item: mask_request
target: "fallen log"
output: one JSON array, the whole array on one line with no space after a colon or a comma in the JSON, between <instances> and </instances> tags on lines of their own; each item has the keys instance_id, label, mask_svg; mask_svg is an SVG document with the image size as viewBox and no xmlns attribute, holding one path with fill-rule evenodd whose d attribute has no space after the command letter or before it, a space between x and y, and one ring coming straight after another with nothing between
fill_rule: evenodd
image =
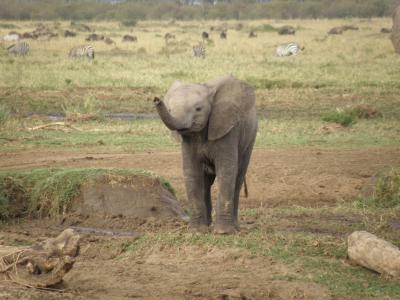
<instances>
[{"instance_id":1,"label":"fallen log","mask_svg":"<svg viewBox=\"0 0 400 300\"><path fill-rule=\"evenodd\" d=\"M79 254L79 235L71 229L66 229L60 235L55 238L49 239L39 244L29 248L15 248L0 245L0 276L11 281L28 287L41 288L49 287L61 282L66 273L70 271L75 261L75 257Z\"/></svg>"},{"instance_id":2,"label":"fallen log","mask_svg":"<svg viewBox=\"0 0 400 300\"><path fill-rule=\"evenodd\" d=\"M355 231L348 238L348 257L354 262L369 269L373 270L381 274L388 275L395 277L400 277L400 249L389 242L381 239L374 235L365 231Z\"/></svg>"}]
</instances>

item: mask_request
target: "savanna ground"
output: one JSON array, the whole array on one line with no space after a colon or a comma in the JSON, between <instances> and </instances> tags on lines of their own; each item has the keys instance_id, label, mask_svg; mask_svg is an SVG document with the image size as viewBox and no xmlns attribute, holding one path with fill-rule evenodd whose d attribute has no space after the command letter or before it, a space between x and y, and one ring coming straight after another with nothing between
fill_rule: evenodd
<instances>
[{"instance_id":1,"label":"savanna ground","mask_svg":"<svg viewBox=\"0 0 400 300\"><path fill-rule=\"evenodd\" d=\"M61 292L32 290L0 281L0 298L60 298L121 299L125 298L166 299L399 299L400 295L398 280L388 278L351 264L346 258L346 236L355 230L366 230L400 245L399 202L389 203L374 196L382 178L400 165L400 112L399 103L400 81L400 56L395 54L387 35L380 33L381 27L391 27L390 19L248 21L241 30L234 30L238 22L228 21L228 40L220 40L217 32L211 32L211 42L206 43L207 59L191 58L191 46L200 41L201 32L223 22L141 22L133 28L121 27L116 23L90 23L94 30L115 40L115 46L92 41L97 53L94 62L67 59L68 49L83 42L87 34L81 32L74 38L59 38L46 42L28 40L33 51L26 58L13 58L0 50L0 146L0 169L5 172L43 168L81 168L86 167L141 168L161 174L172 183L181 202L186 207L178 144L169 136L168 131L154 115L152 98L163 94L175 79L199 83L230 73L252 84L256 89L259 118L259 132L248 176L250 195L241 202L241 232L233 237L191 233L184 222L177 220L167 222L151 219L138 223L119 217L106 219L98 226L142 232L143 236L137 239L84 236L80 258L66 278ZM0 243L6 245L29 245L55 235L68 225L86 224L79 220L54 218L4 220L0 234ZM298 57L278 58L273 55L276 44L295 41L306 47ZM346 31L343 35L327 36L326 32L332 27L346 24L358 25L359 31ZM29 129L61 117L75 127ZM359 104L382 115L367 119L355 117L352 113ZM296 36L280 36L270 28L288 24L297 27ZM329 113L350 118L350 127L324 121ZM17 22L15 30L23 32L35 29L35 22ZM138 43L128 44L120 42L124 33L138 36ZM114 113L130 113L138 118L133 120L109 118ZM56 31L70 28L70 22L49 23ZM163 37L167 31L177 38L166 44ZM253 28L259 36L250 40L247 35ZM0 29L1 36L11 29Z\"/></svg>"}]
</instances>

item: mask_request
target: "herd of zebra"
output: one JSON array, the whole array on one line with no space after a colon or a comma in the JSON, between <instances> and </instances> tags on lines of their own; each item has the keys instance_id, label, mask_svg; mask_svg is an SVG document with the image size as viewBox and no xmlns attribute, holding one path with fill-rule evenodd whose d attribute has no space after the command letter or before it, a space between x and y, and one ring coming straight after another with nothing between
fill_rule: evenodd
<instances>
[{"instance_id":1,"label":"herd of zebra","mask_svg":"<svg viewBox=\"0 0 400 300\"><path fill-rule=\"evenodd\" d=\"M277 46L276 51L276 56L280 57L289 56L294 56L298 54L306 48L300 46L299 44L293 42L291 43L284 44ZM193 53L193 57L199 58L203 58L204 59L206 55L206 51L204 43L195 44L192 48Z\"/></svg>"},{"instance_id":2,"label":"herd of zebra","mask_svg":"<svg viewBox=\"0 0 400 300\"><path fill-rule=\"evenodd\" d=\"M95 58L95 48L91 45L80 45L70 49L68 56L71 58L81 58L85 57L91 60ZM279 45L276 49L276 56L280 57L296 55L300 53L305 48L296 43L289 43L287 44ZM13 55L20 56L24 56L28 54L30 50L30 47L28 43L24 41L19 41L12 45L7 48L8 53ZM207 32L203 32L202 35L203 41L193 46L192 47L192 53L193 57L198 58L206 58L206 48L204 42L209 36ZM166 34L165 40L168 41L168 39L175 38L172 34ZM226 33L224 30L221 39L226 39ZM254 35L249 35L249 37L252 36Z\"/></svg>"},{"instance_id":3,"label":"herd of zebra","mask_svg":"<svg viewBox=\"0 0 400 300\"><path fill-rule=\"evenodd\" d=\"M73 47L69 52L68 56L71 58L77 58L86 57L89 59L94 59L95 55L95 51L93 46L91 45L81 45L79 46ZM9 54L11 54L17 56L24 56L28 54L30 50L30 47L28 43L24 41L21 41L6 48Z\"/></svg>"},{"instance_id":4,"label":"herd of zebra","mask_svg":"<svg viewBox=\"0 0 400 300\"><path fill-rule=\"evenodd\" d=\"M299 44L292 42L286 44L278 45L276 49L276 56L280 57L289 56L293 56L298 54L303 50L306 48L302 47ZM200 42L192 47L192 51L193 57L199 58L203 58L203 60L206 56L206 49L204 43ZM208 40L210 35L206 32L202 32L202 36L203 42ZM226 30L222 30L220 34L220 38L223 39L227 39L227 34ZM257 37L256 32L255 34L252 30L249 34L249 38L253 38Z\"/></svg>"}]
</instances>

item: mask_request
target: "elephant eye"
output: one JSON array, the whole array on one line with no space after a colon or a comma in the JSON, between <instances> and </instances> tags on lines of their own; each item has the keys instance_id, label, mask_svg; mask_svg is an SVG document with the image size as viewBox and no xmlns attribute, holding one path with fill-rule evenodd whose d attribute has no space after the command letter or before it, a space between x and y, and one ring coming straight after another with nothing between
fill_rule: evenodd
<instances>
[{"instance_id":1,"label":"elephant eye","mask_svg":"<svg viewBox=\"0 0 400 300\"><path fill-rule=\"evenodd\" d=\"M201 111L203 109L201 107L197 107L196 110L197 111Z\"/></svg>"}]
</instances>

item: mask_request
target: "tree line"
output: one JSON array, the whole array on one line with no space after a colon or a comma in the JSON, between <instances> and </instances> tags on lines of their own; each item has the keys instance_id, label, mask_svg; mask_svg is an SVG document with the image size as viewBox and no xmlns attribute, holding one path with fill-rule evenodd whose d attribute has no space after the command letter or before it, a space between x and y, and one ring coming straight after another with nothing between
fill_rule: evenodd
<instances>
[{"instance_id":1,"label":"tree line","mask_svg":"<svg viewBox=\"0 0 400 300\"><path fill-rule=\"evenodd\" d=\"M181 20L204 19L256 19L271 18L280 19L303 18L335 18L358 17L364 18L390 16L395 6L399 4L399 0L220 0L216 1L204 0L56 0L0 0L0 19L29 20L53 20L57 19L72 20L155 20L165 20L170 19Z\"/></svg>"}]
</instances>

